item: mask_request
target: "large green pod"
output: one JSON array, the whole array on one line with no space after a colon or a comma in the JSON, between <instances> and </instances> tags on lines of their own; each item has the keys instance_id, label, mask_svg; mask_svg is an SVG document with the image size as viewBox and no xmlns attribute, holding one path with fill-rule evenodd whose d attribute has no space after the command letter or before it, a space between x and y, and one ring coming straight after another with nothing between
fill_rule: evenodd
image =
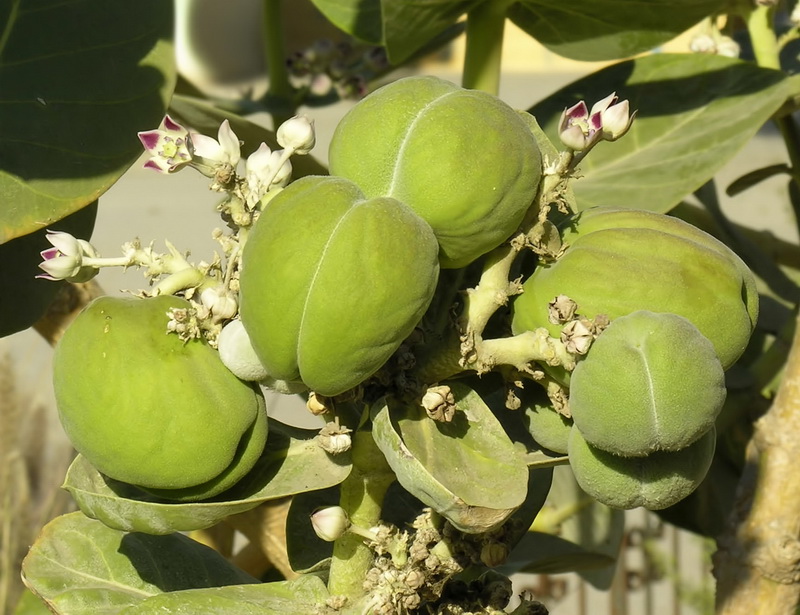
<instances>
[{"instance_id":1,"label":"large green pod","mask_svg":"<svg viewBox=\"0 0 800 615\"><path fill-rule=\"evenodd\" d=\"M613 319L638 310L679 314L691 322L711 341L724 368L730 367L743 352L755 325L758 312L758 298L753 275L737 255L716 239L679 219L649 212L624 209L595 208L583 212L562 226L562 234L567 250L555 263L540 265L523 285L524 293L515 299L512 328L517 333L545 326L557 338L563 325L551 323L548 318L548 303L561 293L576 301L580 315L590 318L602 313Z\"/></svg>"},{"instance_id":2,"label":"large green pod","mask_svg":"<svg viewBox=\"0 0 800 615\"><path fill-rule=\"evenodd\" d=\"M541 155L536 141L523 118L504 102L485 92L464 89L434 76L404 78L377 90L352 108L338 125L329 148L330 173L353 180L368 197L391 196L406 203L431 225L441 246L440 261L444 268L462 267L503 242L515 231L534 199L541 176Z\"/></svg>"},{"instance_id":3,"label":"large green pod","mask_svg":"<svg viewBox=\"0 0 800 615\"><path fill-rule=\"evenodd\" d=\"M271 200L251 232L242 255L240 314L257 356L273 378L290 381L302 380L309 388L323 395L334 396L354 387L376 372L414 329L432 299L438 277L437 242L428 224L396 198L366 198L354 183L338 177L308 176L293 183Z\"/></svg>"},{"instance_id":4,"label":"large green pod","mask_svg":"<svg viewBox=\"0 0 800 615\"><path fill-rule=\"evenodd\" d=\"M236 378L221 362L216 351L201 340L183 341L176 335L167 333L169 309L190 307L187 301L170 295L144 299L100 297L88 305L67 330L56 348L54 359L54 383L57 406L62 425L76 449L101 472L114 479L154 490L189 490L186 495L207 498L229 487L255 464L266 442L266 415L263 397L258 389Z\"/></svg>"},{"instance_id":5,"label":"large green pod","mask_svg":"<svg viewBox=\"0 0 800 615\"><path fill-rule=\"evenodd\" d=\"M593 447L585 441L577 427L572 427L569 440L569 455L570 465L578 483L583 490L600 502L613 508L628 509L642 507L652 510L659 510L673 505L691 494L705 478L713 459L716 443L716 430L712 429L685 449L673 452L658 452L642 457L620 457Z\"/></svg>"},{"instance_id":6,"label":"large green pod","mask_svg":"<svg viewBox=\"0 0 800 615\"><path fill-rule=\"evenodd\" d=\"M685 448L713 428L726 397L724 372L710 341L688 320L675 314L638 311L615 319L594 342L586 358L579 362L570 379L569 405L575 426L591 445L619 456L638 457L661 451L675 451Z\"/></svg>"}]
</instances>

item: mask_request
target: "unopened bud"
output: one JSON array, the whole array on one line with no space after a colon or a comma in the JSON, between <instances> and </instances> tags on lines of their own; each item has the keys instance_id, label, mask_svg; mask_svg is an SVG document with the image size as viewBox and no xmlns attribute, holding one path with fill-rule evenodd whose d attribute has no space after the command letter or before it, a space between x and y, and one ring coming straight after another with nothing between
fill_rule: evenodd
<instances>
[{"instance_id":1,"label":"unopened bud","mask_svg":"<svg viewBox=\"0 0 800 615\"><path fill-rule=\"evenodd\" d=\"M246 381L260 381L268 376L267 370L262 365L253 348L249 337L241 321L237 319L231 321L224 326L218 337L218 350L221 361L231 372L239 378Z\"/></svg>"},{"instance_id":2,"label":"unopened bud","mask_svg":"<svg viewBox=\"0 0 800 615\"><path fill-rule=\"evenodd\" d=\"M350 521L346 512L342 507L335 506L317 509L311 516L311 520L312 526L317 536L323 540L333 542L347 532L350 526Z\"/></svg>"},{"instance_id":3,"label":"unopened bud","mask_svg":"<svg viewBox=\"0 0 800 615\"><path fill-rule=\"evenodd\" d=\"M293 150L294 153L301 155L308 154L315 145L316 141L315 136L314 122L305 115L301 115L289 119L279 126L276 136L277 140L281 147Z\"/></svg>"}]
</instances>

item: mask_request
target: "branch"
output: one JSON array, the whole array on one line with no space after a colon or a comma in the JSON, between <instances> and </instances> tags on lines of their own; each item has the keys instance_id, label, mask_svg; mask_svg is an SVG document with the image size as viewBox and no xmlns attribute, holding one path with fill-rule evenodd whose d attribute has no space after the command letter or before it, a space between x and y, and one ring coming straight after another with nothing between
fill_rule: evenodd
<instances>
[{"instance_id":1,"label":"branch","mask_svg":"<svg viewBox=\"0 0 800 615\"><path fill-rule=\"evenodd\" d=\"M796 477L797 463L800 458L800 327L797 327L781 385L770 409L755 423L755 432L748 447L745 470L739 488L736 505L726 532L718 540L718 550L714 557L714 573L717 580L716 615L794 615L800 600L800 484Z\"/></svg>"}]
</instances>

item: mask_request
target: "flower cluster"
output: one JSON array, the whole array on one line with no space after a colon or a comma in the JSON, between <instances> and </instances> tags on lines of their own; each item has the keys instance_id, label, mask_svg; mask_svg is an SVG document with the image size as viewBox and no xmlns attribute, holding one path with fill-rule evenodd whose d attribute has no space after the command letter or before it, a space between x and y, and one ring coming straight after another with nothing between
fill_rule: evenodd
<instances>
[{"instance_id":1,"label":"flower cluster","mask_svg":"<svg viewBox=\"0 0 800 615\"><path fill-rule=\"evenodd\" d=\"M629 130L637 112L630 113L628 100L619 101L614 92L597 103L589 110L585 102L581 101L563 111L559 122L559 136L563 144L575 151L582 152L588 151L601 140L614 141L620 138Z\"/></svg>"},{"instance_id":2,"label":"flower cluster","mask_svg":"<svg viewBox=\"0 0 800 615\"><path fill-rule=\"evenodd\" d=\"M284 186L291 180L292 166L289 159L293 154L302 155L308 154L315 144L314 122L305 116L297 116L283 123L277 130L277 140L282 149L273 151L265 142L245 160L245 177L238 176L237 169L241 160L241 142L231 127L228 120L222 121L216 138L190 131L167 116L157 129L138 133L140 141L150 156L144 166L165 173L173 173L186 166L191 166L213 180L212 189L228 192L235 201L244 204L251 212L271 189Z\"/></svg>"}]
</instances>

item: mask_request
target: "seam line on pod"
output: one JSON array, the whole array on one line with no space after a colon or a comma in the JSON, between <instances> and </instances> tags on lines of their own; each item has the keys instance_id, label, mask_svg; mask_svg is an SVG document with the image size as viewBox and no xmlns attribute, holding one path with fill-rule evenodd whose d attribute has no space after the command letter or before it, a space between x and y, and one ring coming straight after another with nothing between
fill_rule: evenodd
<instances>
[{"instance_id":1,"label":"seam line on pod","mask_svg":"<svg viewBox=\"0 0 800 615\"><path fill-rule=\"evenodd\" d=\"M415 126L427 110L449 96L453 95L463 90L457 89L443 94L437 98L431 101L421 108L412 122L408 126L404 137L397 151L397 155L395 159L395 164L393 169L391 182L387 190L387 196L393 196L398 175L399 162L402 158L407 147L408 142Z\"/></svg>"},{"instance_id":2,"label":"seam line on pod","mask_svg":"<svg viewBox=\"0 0 800 615\"><path fill-rule=\"evenodd\" d=\"M645 354L641 349L637 349L642 359L647 379L647 386L655 429L654 432L658 433L659 424L657 404L656 402L653 383L653 379L649 365Z\"/></svg>"},{"instance_id":3,"label":"seam line on pod","mask_svg":"<svg viewBox=\"0 0 800 615\"><path fill-rule=\"evenodd\" d=\"M353 204L341 217L332 230L328 239L325 244L318 260L311 280L307 288L308 288L303 306L301 320L298 328L297 343L294 354L298 355L303 335L305 320L309 301L314 289L315 283L330 245L344 221L352 212L357 207L364 201ZM298 370L300 367L298 360Z\"/></svg>"}]
</instances>

